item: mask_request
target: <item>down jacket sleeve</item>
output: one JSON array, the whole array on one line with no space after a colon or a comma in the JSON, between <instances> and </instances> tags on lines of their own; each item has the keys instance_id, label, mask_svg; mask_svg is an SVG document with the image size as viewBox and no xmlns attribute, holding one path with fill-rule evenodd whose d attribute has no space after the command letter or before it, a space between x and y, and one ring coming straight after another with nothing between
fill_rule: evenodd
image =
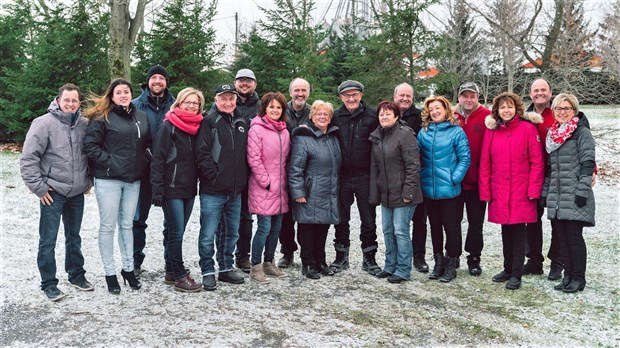
<instances>
[{"instance_id":1,"label":"down jacket sleeve","mask_svg":"<svg viewBox=\"0 0 620 348\"><path fill-rule=\"evenodd\" d=\"M153 144L153 156L151 164L150 183L151 181L153 196L162 196L164 193L164 187L165 165L168 161L169 154L172 147L172 141L173 141L170 130L171 125L164 123L157 133L155 141Z\"/></svg>"},{"instance_id":2,"label":"down jacket sleeve","mask_svg":"<svg viewBox=\"0 0 620 348\"><path fill-rule=\"evenodd\" d=\"M262 160L263 148L263 141L261 132L257 130L259 126L255 126L249 128L248 135L247 160L253 175L261 187L266 189L270 182L269 173Z\"/></svg>"},{"instance_id":3,"label":"down jacket sleeve","mask_svg":"<svg viewBox=\"0 0 620 348\"><path fill-rule=\"evenodd\" d=\"M92 118L89 123L84 140L84 150L89 160L89 162L92 168L92 172L95 172L95 168L109 168L110 155L102 146L104 142L106 130L106 121L101 118Z\"/></svg>"},{"instance_id":4,"label":"down jacket sleeve","mask_svg":"<svg viewBox=\"0 0 620 348\"><path fill-rule=\"evenodd\" d=\"M211 183L215 182L218 172L217 164L212 154L213 144L215 140L213 135L217 132L212 131L215 126L210 123L210 115L202 120L197 137L197 144L196 159L200 180L205 180Z\"/></svg>"},{"instance_id":5,"label":"down jacket sleeve","mask_svg":"<svg viewBox=\"0 0 620 348\"><path fill-rule=\"evenodd\" d=\"M544 162L543 151L537 130L533 127L528 127L529 132L527 136L528 142L528 147L530 166L530 173L527 192L527 198L540 198L543 187L544 179L545 166Z\"/></svg>"},{"instance_id":6,"label":"down jacket sleeve","mask_svg":"<svg viewBox=\"0 0 620 348\"><path fill-rule=\"evenodd\" d=\"M456 130L455 135L454 145L458 163L453 173L452 179L454 184L458 185L462 182L469 167L471 163L471 156L469 148L469 144L466 135L461 127L455 127Z\"/></svg>"},{"instance_id":7,"label":"down jacket sleeve","mask_svg":"<svg viewBox=\"0 0 620 348\"><path fill-rule=\"evenodd\" d=\"M482 149L479 168L479 200L489 202L491 199L491 166L490 149L491 141L495 131L492 130L485 132Z\"/></svg>"},{"instance_id":8,"label":"down jacket sleeve","mask_svg":"<svg viewBox=\"0 0 620 348\"><path fill-rule=\"evenodd\" d=\"M405 175L402 196L403 200L406 199L410 201L414 201L417 183L419 183L419 167L420 169L419 151L416 138L412 133L412 136L408 136L402 137L401 150L401 155L403 159L405 168Z\"/></svg>"},{"instance_id":9,"label":"down jacket sleeve","mask_svg":"<svg viewBox=\"0 0 620 348\"><path fill-rule=\"evenodd\" d=\"M48 137L45 123L43 119L39 117L33 121L25 139L20 160L20 168L22 179L29 190L35 194L39 198L45 195L49 191L49 187L43 178L40 167L41 159L48 145Z\"/></svg>"},{"instance_id":10,"label":"down jacket sleeve","mask_svg":"<svg viewBox=\"0 0 620 348\"><path fill-rule=\"evenodd\" d=\"M377 158L376 151L373 150L371 153L370 179L369 190L369 194L368 203L372 205L376 205L380 204L380 200L381 198L379 193L377 180L379 176L379 168L378 163L379 159ZM379 145L373 142L372 148L378 147Z\"/></svg>"},{"instance_id":11,"label":"down jacket sleeve","mask_svg":"<svg viewBox=\"0 0 620 348\"><path fill-rule=\"evenodd\" d=\"M593 170L591 169L595 161L595 142L589 129L587 128L582 130L578 139L578 154L582 170L581 171L579 177L579 182L575 194L584 197L588 197L591 190ZM589 162L589 166L585 164ZM584 170L585 167L589 168Z\"/></svg>"}]
</instances>

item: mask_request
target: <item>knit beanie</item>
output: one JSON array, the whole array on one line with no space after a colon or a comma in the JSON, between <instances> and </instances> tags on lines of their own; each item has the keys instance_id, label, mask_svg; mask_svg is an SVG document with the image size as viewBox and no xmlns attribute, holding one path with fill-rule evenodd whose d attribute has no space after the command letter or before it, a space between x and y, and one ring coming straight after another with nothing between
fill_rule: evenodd
<instances>
[{"instance_id":1,"label":"knit beanie","mask_svg":"<svg viewBox=\"0 0 620 348\"><path fill-rule=\"evenodd\" d=\"M167 71L163 66L159 65L154 65L149 68L149 69L147 73L147 83L153 75L158 74L162 75L166 80L168 83L169 78L169 75Z\"/></svg>"}]
</instances>

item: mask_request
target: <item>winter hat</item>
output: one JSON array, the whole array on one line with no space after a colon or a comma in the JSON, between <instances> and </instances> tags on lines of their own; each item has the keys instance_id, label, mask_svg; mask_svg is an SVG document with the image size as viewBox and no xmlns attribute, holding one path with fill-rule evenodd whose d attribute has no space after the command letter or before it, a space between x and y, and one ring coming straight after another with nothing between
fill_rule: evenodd
<instances>
[{"instance_id":1,"label":"winter hat","mask_svg":"<svg viewBox=\"0 0 620 348\"><path fill-rule=\"evenodd\" d=\"M215 92L215 96L218 96L222 94L227 93L238 94L234 86L227 84L222 84L224 85L220 85L216 86Z\"/></svg>"},{"instance_id":2,"label":"winter hat","mask_svg":"<svg viewBox=\"0 0 620 348\"><path fill-rule=\"evenodd\" d=\"M154 65L149 68L149 69L147 73L147 83L153 75L158 74L163 76L166 79L167 83L169 79L169 75L165 67L164 67L160 65Z\"/></svg>"},{"instance_id":3,"label":"winter hat","mask_svg":"<svg viewBox=\"0 0 620 348\"><path fill-rule=\"evenodd\" d=\"M363 93L364 88L363 84L357 81L353 80L346 80L339 85L338 90L338 94L342 94L344 92L351 90L358 90Z\"/></svg>"}]
</instances>

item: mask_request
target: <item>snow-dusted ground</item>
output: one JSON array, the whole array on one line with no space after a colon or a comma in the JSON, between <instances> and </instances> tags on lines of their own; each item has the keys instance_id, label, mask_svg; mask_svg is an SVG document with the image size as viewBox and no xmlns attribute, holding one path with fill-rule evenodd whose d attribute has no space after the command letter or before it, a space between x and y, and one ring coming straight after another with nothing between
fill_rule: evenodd
<instances>
[{"instance_id":1,"label":"snow-dusted ground","mask_svg":"<svg viewBox=\"0 0 620 348\"><path fill-rule=\"evenodd\" d=\"M98 214L94 193L87 196L82 235L87 277L96 287L95 292L80 292L70 287L64 272L64 244L61 230L56 250L59 286L68 296L58 303L49 303L39 289L39 275L36 265L38 234L38 201L24 186L18 174L18 154L5 152L0 154L1 228L0 232L1 274L0 290L1 306L0 346L39 346L159 346L267 347L414 346L487 346L491 345L534 346L620 346L620 278L619 191L618 179L608 174L618 173L619 121L618 109L587 111L597 142L597 160L602 176L595 188L597 204L597 226L584 231L588 252L587 288L578 294L566 294L552 290L554 284L543 276L524 276L522 289L508 292L502 284L492 283L490 278L502 268L500 226L485 223L485 246L482 259L483 275L474 278L468 274L463 255L457 279L447 285L427 279L426 275L414 272L412 281L396 286L361 272L361 255L357 219L352 225L351 269L334 277L312 281L301 277L297 253L295 267L286 270L290 277L262 285L247 281L244 285L219 284L217 291L186 294L177 292L163 282L163 266L161 226L162 214L158 208L153 209L150 217L142 289L136 292L124 285L119 297L107 293L97 242ZM198 200L185 239L184 258L193 275L200 281L197 249L198 219ZM545 220L545 252L550 238L550 226ZM383 259L382 235L379 226L380 265ZM427 260L431 262L430 235L427 244ZM334 251L328 246L328 260L333 259Z\"/></svg>"}]
</instances>

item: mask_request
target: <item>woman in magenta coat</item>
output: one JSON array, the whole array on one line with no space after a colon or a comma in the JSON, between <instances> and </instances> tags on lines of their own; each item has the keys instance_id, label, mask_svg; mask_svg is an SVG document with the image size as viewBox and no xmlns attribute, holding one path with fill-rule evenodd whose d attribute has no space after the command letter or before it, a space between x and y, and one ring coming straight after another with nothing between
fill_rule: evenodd
<instances>
[{"instance_id":1,"label":"woman in magenta coat","mask_svg":"<svg viewBox=\"0 0 620 348\"><path fill-rule=\"evenodd\" d=\"M248 136L247 159L251 170L248 192L248 204L250 213L257 214L258 218L257 230L252 240L250 279L262 283L270 283L266 276L281 277L286 276L273 262L282 222L283 214L288 212L289 207L288 203L286 165L290 149L290 137L286 127L286 100L283 94L278 92L274 93L269 92L262 97L260 114L252 120ZM264 251L264 263L261 264L261 255Z\"/></svg>"},{"instance_id":2,"label":"woman in magenta coat","mask_svg":"<svg viewBox=\"0 0 620 348\"><path fill-rule=\"evenodd\" d=\"M520 287L526 246L526 224L537 221L537 204L542 190L544 174L544 163L541 142L536 127L531 123L522 119L524 108L521 99L513 93L507 92L499 95L493 99L492 114L485 119L488 130L485 134L480 163L479 178L480 200L488 202L488 220L502 225L502 235L504 262L504 270L492 278L494 282L507 282L506 289L516 290Z\"/></svg>"}]
</instances>

